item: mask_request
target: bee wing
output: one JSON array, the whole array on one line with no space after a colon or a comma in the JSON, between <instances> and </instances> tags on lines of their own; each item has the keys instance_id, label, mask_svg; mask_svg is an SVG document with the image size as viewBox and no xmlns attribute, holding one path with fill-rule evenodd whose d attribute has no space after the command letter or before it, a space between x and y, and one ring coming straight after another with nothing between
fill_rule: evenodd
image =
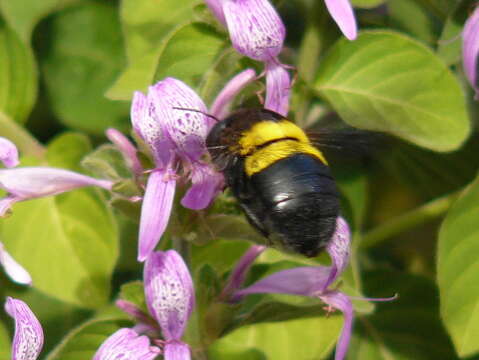
<instances>
[{"instance_id":1,"label":"bee wing","mask_svg":"<svg viewBox=\"0 0 479 360\"><path fill-rule=\"evenodd\" d=\"M375 132L350 128L344 129L322 129L319 131L308 131L307 135L313 145L324 151L340 155L352 156L356 158L366 156L378 150L383 145L385 136L382 134Z\"/></svg>"}]
</instances>

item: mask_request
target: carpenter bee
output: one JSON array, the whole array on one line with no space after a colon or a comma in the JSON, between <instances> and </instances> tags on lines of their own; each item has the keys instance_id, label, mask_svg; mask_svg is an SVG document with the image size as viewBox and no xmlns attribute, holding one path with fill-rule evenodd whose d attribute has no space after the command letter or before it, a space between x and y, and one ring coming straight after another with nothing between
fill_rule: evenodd
<instances>
[{"instance_id":1,"label":"carpenter bee","mask_svg":"<svg viewBox=\"0 0 479 360\"><path fill-rule=\"evenodd\" d=\"M226 185L237 199L249 222L268 239L268 245L290 252L298 253L310 257L317 256L327 244L335 231L336 219L339 214L339 194L327 162L322 152L314 146L304 131L286 118L272 111L261 108L255 109L239 109L223 120L215 124L207 137L206 144L214 164L224 174Z\"/></svg>"}]
</instances>

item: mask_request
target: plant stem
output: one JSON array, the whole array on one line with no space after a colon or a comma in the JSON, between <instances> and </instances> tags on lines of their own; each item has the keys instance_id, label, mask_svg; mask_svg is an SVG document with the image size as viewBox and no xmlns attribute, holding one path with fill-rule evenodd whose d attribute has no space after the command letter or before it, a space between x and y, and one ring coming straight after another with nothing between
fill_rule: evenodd
<instances>
[{"instance_id":1,"label":"plant stem","mask_svg":"<svg viewBox=\"0 0 479 360\"><path fill-rule=\"evenodd\" d=\"M415 209L398 216L375 228L365 233L359 246L361 248L368 248L374 246L391 238L394 236L440 216L446 212L458 197L461 191L459 191L434 200L428 203L422 205Z\"/></svg>"}]
</instances>

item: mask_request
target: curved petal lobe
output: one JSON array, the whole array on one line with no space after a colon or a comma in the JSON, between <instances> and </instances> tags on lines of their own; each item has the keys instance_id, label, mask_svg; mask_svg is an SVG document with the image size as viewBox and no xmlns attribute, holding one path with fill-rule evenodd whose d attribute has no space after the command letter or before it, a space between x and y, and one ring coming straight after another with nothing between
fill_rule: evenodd
<instances>
[{"instance_id":1,"label":"curved petal lobe","mask_svg":"<svg viewBox=\"0 0 479 360\"><path fill-rule=\"evenodd\" d=\"M22 167L20 168L4 169L0 170L0 187L19 198L28 199L54 195L81 187L90 186L97 186L110 190L113 182L106 180L101 180L67 170L47 167Z\"/></svg>"},{"instance_id":2,"label":"curved petal lobe","mask_svg":"<svg viewBox=\"0 0 479 360\"><path fill-rule=\"evenodd\" d=\"M180 340L195 303L193 284L189 271L180 255L175 250L170 250L165 252L154 252L146 260L144 271L145 295L148 308L150 312L160 325L165 341Z\"/></svg>"},{"instance_id":3,"label":"curved petal lobe","mask_svg":"<svg viewBox=\"0 0 479 360\"><path fill-rule=\"evenodd\" d=\"M204 143L208 130L208 118L203 114L208 112L206 106L196 93L184 83L174 78L166 78L149 88L149 95L155 105L155 112L156 116L163 125L169 137L177 148L180 156L186 156L192 161L196 161L206 150ZM187 109L198 110L196 111L188 111Z\"/></svg>"},{"instance_id":4,"label":"curved petal lobe","mask_svg":"<svg viewBox=\"0 0 479 360\"><path fill-rule=\"evenodd\" d=\"M331 16L337 24L344 35L350 40L354 40L357 36L357 26L355 17L352 6L348 0L325 0L326 6Z\"/></svg>"},{"instance_id":5,"label":"curved petal lobe","mask_svg":"<svg viewBox=\"0 0 479 360\"><path fill-rule=\"evenodd\" d=\"M317 266L313 267L299 267L285 270L274 273L258 281L252 285L235 293L235 298L241 297L245 295L256 293L276 293L296 295L307 296L315 296L320 291L321 291L329 276L331 268L322 266Z\"/></svg>"},{"instance_id":6,"label":"curved petal lobe","mask_svg":"<svg viewBox=\"0 0 479 360\"><path fill-rule=\"evenodd\" d=\"M151 173L148 179L142 205L140 222L139 237L138 261L144 261L147 257L152 252L159 241L165 230L171 213L176 185L175 174L168 170L164 171L157 170Z\"/></svg>"},{"instance_id":7,"label":"curved petal lobe","mask_svg":"<svg viewBox=\"0 0 479 360\"><path fill-rule=\"evenodd\" d=\"M235 76L228 82L217 96L214 101L210 109L210 113L217 118L220 119L224 118L228 112L228 106L234 98L244 87L256 79L256 72L252 69L246 69Z\"/></svg>"},{"instance_id":8,"label":"curved petal lobe","mask_svg":"<svg viewBox=\"0 0 479 360\"><path fill-rule=\"evenodd\" d=\"M236 50L242 54L258 61L269 61L276 57L282 49L285 36L285 27L273 6L266 0L229 0L224 2L223 9L225 18L232 43Z\"/></svg>"},{"instance_id":9,"label":"curved petal lobe","mask_svg":"<svg viewBox=\"0 0 479 360\"><path fill-rule=\"evenodd\" d=\"M15 282L19 284L31 285L32 281L30 274L19 264L18 264L6 250L0 241L0 263L3 267L8 276Z\"/></svg>"},{"instance_id":10,"label":"curved petal lobe","mask_svg":"<svg viewBox=\"0 0 479 360\"><path fill-rule=\"evenodd\" d=\"M285 68L280 64L275 62L271 62L266 65L266 95L264 107L267 109L274 111L286 117L288 112L291 84L290 76Z\"/></svg>"},{"instance_id":11,"label":"curved petal lobe","mask_svg":"<svg viewBox=\"0 0 479 360\"><path fill-rule=\"evenodd\" d=\"M9 168L17 166L19 162L18 157L18 151L15 145L9 140L3 137L0 137L0 160L5 166Z\"/></svg>"},{"instance_id":12,"label":"curved petal lobe","mask_svg":"<svg viewBox=\"0 0 479 360\"><path fill-rule=\"evenodd\" d=\"M15 332L12 347L12 360L36 360L42 349L44 340L42 327L38 320L26 303L20 300L9 297L7 297L5 308L6 312L15 320Z\"/></svg>"},{"instance_id":13,"label":"curved petal lobe","mask_svg":"<svg viewBox=\"0 0 479 360\"><path fill-rule=\"evenodd\" d=\"M471 85L476 90L476 99L479 99L479 79L478 75L479 61L479 5L466 22L463 31L463 64L466 75Z\"/></svg>"},{"instance_id":14,"label":"curved petal lobe","mask_svg":"<svg viewBox=\"0 0 479 360\"><path fill-rule=\"evenodd\" d=\"M221 189L224 181L223 176L219 173L218 173L208 165L196 164L193 168L191 177L192 185L187 192L181 201L181 203L184 207L195 210L200 210L206 208L213 200Z\"/></svg>"},{"instance_id":15,"label":"curved petal lobe","mask_svg":"<svg viewBox=\"0 0 479 360\"><path fill-rule=\"evenodd\" d=\"M117 331L104 341L94 356L92 360L154 360L161 352L159 348L150 345L150 340L145 336L139 336L133 329L123 328Z\"/></svg>"}]
</instances>

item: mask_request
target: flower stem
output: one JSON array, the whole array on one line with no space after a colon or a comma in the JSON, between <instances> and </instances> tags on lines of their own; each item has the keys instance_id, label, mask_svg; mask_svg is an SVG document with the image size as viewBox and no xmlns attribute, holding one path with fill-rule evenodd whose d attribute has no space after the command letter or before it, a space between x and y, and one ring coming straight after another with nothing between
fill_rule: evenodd
<instances>
[{"instance_id":1,"label":"flower stem","mask_svg":"<svg viewBox=\"0 0 479 360\"><path fill-rule=\"evenodd\" d=\"M0 134L7 138L15 144L21 153L25 156L32 156L38 158L42 158L45 151L45 148L25 129L20 125L16 123L12 120L6 115L0 111Z\"/></svg>"},{"instance_id":2,"label":"flower stem","mask_svg":"<svg viewBox=\"0 0 479 360\"><path fill-rule=\"evenodd\" d=\"M447 212L447 211L458 197L461 191L458 191L432 201L422 205L417 208L398 216L375 228L365 233L359 246L364 249L374 246L391 238L396 235L401 233L440 216Z\"/></svg>"}]
</instances>

